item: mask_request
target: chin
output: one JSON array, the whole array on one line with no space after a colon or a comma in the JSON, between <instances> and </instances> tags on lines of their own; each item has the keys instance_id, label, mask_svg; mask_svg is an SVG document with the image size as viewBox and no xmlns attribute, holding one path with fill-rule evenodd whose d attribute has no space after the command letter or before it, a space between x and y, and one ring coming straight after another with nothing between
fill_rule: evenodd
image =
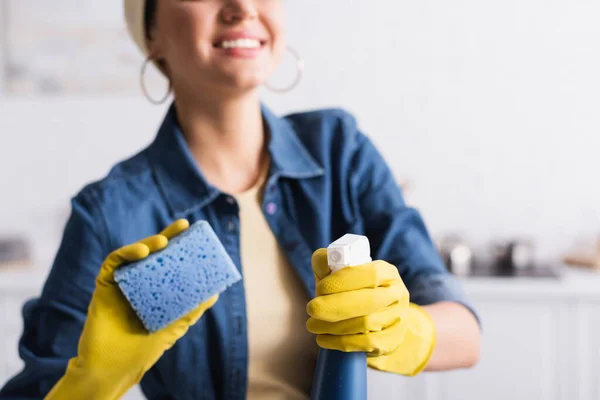
<instances>
[{"instance_id":1,"label":"chin","mask_svg":"<svg viewBox=\"0 0 600 400\"><path fill-rule=\"evenodd\" d=\"M237 91L244 92L252 91L257 89L264 84L266 80L266 76L263 76L263 74L248 73L238 74L229 74L221 81L221 85Z\"/></svg>"},{"instance_id":2,"label":"chin","mask_svg":"<svg viewBox=\"0 0 600 400\"><path fill-rule=\"evenodd\" d=\"M270 76L270 69L268 65L239 66L241 65L234 66L230 65L229 68L189 68L178 71L177 75L181 84L178 86L190 89L195 88L201 92L210 96L220 93L234 94L238 93L241 94L256 90L265 83Z\"/></svg>"}]
</instances>

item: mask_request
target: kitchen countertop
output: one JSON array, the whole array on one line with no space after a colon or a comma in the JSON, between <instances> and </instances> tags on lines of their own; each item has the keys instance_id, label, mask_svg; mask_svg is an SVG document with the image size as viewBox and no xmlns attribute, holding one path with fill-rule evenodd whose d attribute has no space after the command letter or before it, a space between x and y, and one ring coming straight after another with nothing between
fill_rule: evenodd
<instances>
[{"instance_id":1,"label":"kitchen countertop","mask_svg":"<svg viewBox=\"0 0 600 400\"><path fill-rule=\"evenodd\" d=\"M559 278L493 276L471 277L459 277L468 295L481 299L515 300L524 298L529 299L541 298L545 299L552 298L567 300L571 298L591 298L600 299L600 272L568 267L562 267Z\"/></svg>"},{"instance_id":2,"label":"kitchen countertop","mask_svg":"<svg viewBox=\"0 0 600 400\"><path fill-rule=\"evenodd\" d=\"M526 299L545 298L567 299L572 298L600 298L600 272L564 267L559 278L493 276L459 277L468 295L481 299L507 299L516 300L520 298ZM0 293L16 293L23 292L35 294L39 292L48 274L48 269L32 268L19 270L15 269L0 271Z\"/></svg>"}]
</instances>

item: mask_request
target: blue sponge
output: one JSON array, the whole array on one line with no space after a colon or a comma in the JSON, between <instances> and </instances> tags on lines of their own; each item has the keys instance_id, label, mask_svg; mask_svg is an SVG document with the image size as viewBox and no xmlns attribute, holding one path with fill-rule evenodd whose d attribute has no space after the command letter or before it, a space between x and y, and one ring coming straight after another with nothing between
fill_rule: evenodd
<instances>
[{"instance_id":1,"label":"blue sponge","mask_svg":"<svg viewBox=\"0 0 600 400\"><path fill-rule=\"evenodd\" d=\"M118 268L114 274L115 280L148 332L158 331L196 308L199 304L220 293L241 279L241 275L208 222L200 221L190 226L187 230L170 240L166 248L150 255L143 260Z\"/></svg>"}]
</instances>

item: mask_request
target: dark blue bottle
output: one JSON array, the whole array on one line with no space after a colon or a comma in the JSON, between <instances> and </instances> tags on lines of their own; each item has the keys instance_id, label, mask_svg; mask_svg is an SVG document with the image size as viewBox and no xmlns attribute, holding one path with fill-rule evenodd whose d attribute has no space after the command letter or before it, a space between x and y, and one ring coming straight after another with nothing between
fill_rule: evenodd
<instances>
[{"instance_id":1,"label":"dark blue bottle","mask_svg":"<svg viewBox=\"0 0 600 400\"><path fill-rule=\"evenodd\" d=\"M367 367L366 354L359 352L343 352L332 350L320 349L311 392L311 400L367 400ZM370 245L367 237L353 234L347 234L329 245L327 251L328 263L333 273L341 269L370 262Z\"/></svg>"},{"instance_id":2,"label":"dark blue bottle","mask_svg":"<svg viewBox=\"0 0 600 400\"><path fill-rule=\"evenodd\" d=\"M366 353L350 352L346 353L334 350L321 349L319 353L313 383L311 395L311 400L367 400L367 368Z\"/></svg>"}]
</instances>

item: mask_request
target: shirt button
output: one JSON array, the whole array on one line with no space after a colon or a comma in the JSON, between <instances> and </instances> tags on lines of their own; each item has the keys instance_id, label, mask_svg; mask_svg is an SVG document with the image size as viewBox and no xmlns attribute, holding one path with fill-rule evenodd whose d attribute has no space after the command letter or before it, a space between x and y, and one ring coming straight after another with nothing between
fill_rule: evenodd
<instances>
[{"instance_id":1,"label":"shirt button","mask_svg":"<svg viewBox=\"0 0 600 400\"><path fill-rule=\"evenodd\" d=\"M277 206L275 203L271 202L266 205L266 211L269 215L273 215L275 214L277 210Z\"/></svg>"},{"instance_id":2,"label":"shirt button","mask_svg":"<svg viewBox=\"0 0 600 400\"><path fill-rule=\"evenodd\" d=\"M235 225L233 221L229 221L227 224L227 228L230 232L235 230Z\"/></svg>"},{"instance_id":3,"label":"shirt button","mask_svg":"<svg viewBox=\"0 0 600 400\"><path fill-rule=\"evenodd\" d=\"M229 196L227 196L226 199L227 203L231 204L231 205L235 204L235 199L233 197Z\"/></svg>"}]
</instances>

